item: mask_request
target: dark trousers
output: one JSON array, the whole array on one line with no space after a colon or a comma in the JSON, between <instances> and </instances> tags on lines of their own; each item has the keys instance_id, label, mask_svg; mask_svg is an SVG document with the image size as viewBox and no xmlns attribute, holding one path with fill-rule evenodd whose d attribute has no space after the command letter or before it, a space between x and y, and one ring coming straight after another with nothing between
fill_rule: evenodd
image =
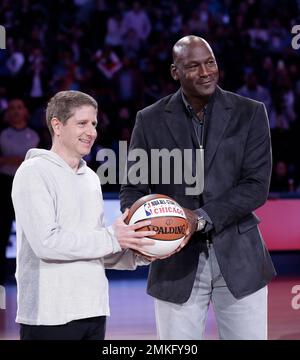
<instances>
[{"instance_id":1,"label":"dark trousers","mask_svg":"<svg viewBox=\"0 0 300 360\"><path fill-rule=\"evenodd\" d=\"M20 340L104 340L106 327L106 316L97 316L99 317L94 317L76 320L70 322L66 324L49 326L47 325L32 325L20 324Z\"/></svg>"},{"instance_id":2,"label":"dark trousers","mask_svg":"<svg viewBox=\"0 0 300 360\"><path fill-rule=\"evenodd\" d=\"M8 175L0 174L0 200L1 198L0 205L0 284L4 283L6 275L6 248L8 244L12 223L14 219L14 211L12 202L11 197L11 191L12 187L13 177Z\"/></svg>"}]
</instances>

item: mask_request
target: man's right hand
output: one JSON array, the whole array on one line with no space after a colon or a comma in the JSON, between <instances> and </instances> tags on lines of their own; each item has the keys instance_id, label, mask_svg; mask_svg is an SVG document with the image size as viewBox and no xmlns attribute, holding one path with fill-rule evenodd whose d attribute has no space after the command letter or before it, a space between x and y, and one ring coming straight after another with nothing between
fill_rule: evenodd
<instances>
[{"instance_id":1,"label":"man's right hand","mask_svg":"<svg viewBox=\"0 0 300 360\"><path fill-rule=\"evenodd\" d=\"M154 245L155 241L150 239L145 239L145 237L156 235L156 231L135 231L141 228L151 225L151 220L145 220L133 225L127 225L124 221L128 215L130 209L126 209L124 213L116 220L112 226L116 237L122 249L133 249L137 251L143 251L143 246L148 245Z\"/></svg>"}]
</instances>

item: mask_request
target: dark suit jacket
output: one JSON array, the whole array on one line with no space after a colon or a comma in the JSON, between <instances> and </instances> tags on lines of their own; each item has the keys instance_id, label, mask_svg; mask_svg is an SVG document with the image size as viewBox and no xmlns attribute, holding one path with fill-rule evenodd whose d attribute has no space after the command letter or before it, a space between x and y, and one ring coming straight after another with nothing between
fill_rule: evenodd
<instances>
[{"instance_id":1,"label":"dark suit jacket","mask_svg":"<svg viewBox=\"0 0 300 360\"><path fill-rule=\"evenodd\" d=\"M134 201L150 192L170 195L182 206L193 210L202 207L212 220L214 227L211 236L221 272L229 289L237 299L252 293L265 286L276 274L269 254L266 249L257 226L260 221L252 211L264 204L268 195L271 167L271 151L268 118L263 104L217 88L211 114L206 124L205 165L205 184L202 196L185 196L186 184L175 184L172 180L170 185L156 184L122 185L120 196L122 210L131 206ZM186 116L180 90L175 93L138 112L129 150L137 148L145 149L150 156L151 149L190 149L194 147L192 131ZM178 303L187 301L191 293L196 273L200 251L203 251L203 240L207 235L195 233L191 240L180 252L169 258L151 263L147 289L149 294L162 300ZM174 169L174 163L171 167L171 174Z\"/></svg>"}]
</instances>

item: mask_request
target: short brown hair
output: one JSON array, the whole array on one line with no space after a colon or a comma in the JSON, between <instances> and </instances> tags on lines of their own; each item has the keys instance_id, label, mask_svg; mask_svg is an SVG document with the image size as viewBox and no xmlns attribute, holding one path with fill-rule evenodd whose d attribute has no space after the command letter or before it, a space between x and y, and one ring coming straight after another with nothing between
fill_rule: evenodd
<instances>
[{"instance_id":1,"label":"short brown hair","mask_svg":"<svg viewBox=\"0 0 300 360\"><path fill-rule=\"evenodd\" d=\"M67 91L62 91L55 94L50 100L47 105L46 112L46 120L48 128L52 137L54 136L54 132L51 123L51 121L54 117L59 119L61 123L65 124L70 117L74 115L74 111L78 108L85 105L89 105L94 107L97 112L98 106L96 100L88 94L79 91L69 90Z\"/></svg>"}]
</instances>

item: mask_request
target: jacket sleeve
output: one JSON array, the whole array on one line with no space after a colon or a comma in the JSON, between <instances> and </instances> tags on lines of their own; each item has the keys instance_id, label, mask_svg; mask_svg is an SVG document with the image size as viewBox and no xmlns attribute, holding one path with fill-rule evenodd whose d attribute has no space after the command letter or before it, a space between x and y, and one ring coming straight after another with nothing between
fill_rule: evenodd
<instances>
[{"instance_id":1,"label":"jacket sleeve","mask_svg":"<svg viewBox=\"0 0 300 360\"><path fill-rule=\"evenodd\" d=\"M225 227L237 222L244 217L265 203L268 196L271 170L272 166L271 147L269 124L264 104L258 104L256 110L253 115L248 134L245 146L245 150L243 158L242 168L238 179L236 185L217 198L205 204L202 208L210 217L214 225L216 233L221 232Z\"/></svg>"},{"instance_id":2,"label":"jacket sleeve","mask_svg":"<svg viewBox=\"0 0 300 360\"><path fill-rule=\"evenodd\" d=\"M134 252L129 249L128 249L121 252L104 257L104 266L106 269L123 270L135 270L138 266L149 265L151 262L144 258L135 254Z\"/></svg>"},{"instance_id":3,"label":"jacket sleeve","mask_svg":"<svg viewBox=\"0 0 300 360\"><path fill-rule=\"evenodd\" d=\"M17 232L17 236L21 236L28 241L33 251L37 257L46 260L55 260L59 261L89 259L96 259L121 250L111 227L103 228L98 230L84 231L76 229L72 230L68 230L59 225L56 219L56 215L54 201L49 186L39 173L33 167L23 166L18 170L13 183L12 198L16 216Z\"/></svg>"}]
</instances>

